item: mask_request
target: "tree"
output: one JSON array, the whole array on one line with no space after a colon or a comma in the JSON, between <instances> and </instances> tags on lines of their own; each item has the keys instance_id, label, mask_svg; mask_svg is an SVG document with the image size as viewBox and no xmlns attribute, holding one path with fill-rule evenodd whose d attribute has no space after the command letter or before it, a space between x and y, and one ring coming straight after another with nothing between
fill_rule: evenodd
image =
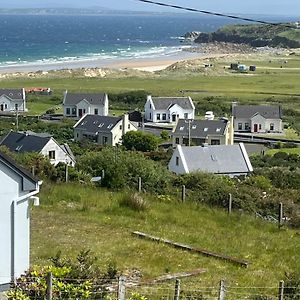
<instances>
[{"instance_id":1,"label":"tree","mask_svg":"<svg viewBox=\"0 0 300 300\"><path fill-rule=\"evenodd\" d=\"M153 151L157 149L160 139L152 134L141 131L128 131L123 137L123 144L127 150L135 150L144 152Z\"/></svg>"}]
</instances>

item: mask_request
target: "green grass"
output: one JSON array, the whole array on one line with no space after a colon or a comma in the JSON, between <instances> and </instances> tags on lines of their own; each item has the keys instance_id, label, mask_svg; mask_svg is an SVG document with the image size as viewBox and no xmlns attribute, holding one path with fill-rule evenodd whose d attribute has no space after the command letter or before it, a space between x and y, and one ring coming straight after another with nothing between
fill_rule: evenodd
<instances>
[{"instance_id":1,"label":"green grass","mask_svg":"<svg viewBox=\"0 0 300 300\"><path fill-rule=\"evenodd\" d=\"M272 149L267 151L267 154L272 155L273 155L278 152L284 152L290 154L295 154L300 155L300 148L283 148L279 149Z\"/></svg>"},{"instance_id":2,"label":"green grass","mask_svg":"<svg viewBox=\"0 0 300 300\"><path fill-rule=\"evenodd\" d=\"M114 193L103 189L67 184L45 185L40 194L41 206L32 208L32 237L31 260L33 264L48 264L47 259L59 250L69 257L75 256L80 249L91 249L99 258L99 263L106 265L110 262L115 262L119 270L125 272L134 268L141 270L144 279L153 278L168 272L173 273L203 268L208 271L195 278L186 280L187 284L195 286L217 286L219 279L225 279L230 286L277 286L279 280L283 279L285 272L297 270L300 259L300 235L299 231L284 228L278 231L276 224L271 224L242 213L234 213L230 216L223 210L214 209L193 203L181 203L175 200L165 201L159 201L155 196L145 196L149 206L147 210L140 213L119 205L122 193ZM158 243L140 239L130 233L135 230L212 251L248 260L252 263L247 269L217 259L183 251Z\"/></svg>"}]
</instances>

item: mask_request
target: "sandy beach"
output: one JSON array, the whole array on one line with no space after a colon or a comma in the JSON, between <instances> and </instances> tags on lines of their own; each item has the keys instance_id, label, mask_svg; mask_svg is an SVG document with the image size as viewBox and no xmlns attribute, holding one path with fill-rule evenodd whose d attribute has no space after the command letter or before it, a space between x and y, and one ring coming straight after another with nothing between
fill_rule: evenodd
<instances>
[{"instance_id":1,"label":"sandy beach","mask_svg":"<svg viewBox=\"0 0 300 300\"><path fill-rule=\"evenodd\" d=\"M145 58L127 59L122 58L110 59L100 60L102 59L88 59L75 61L71 61L47 63L34 63L22 64L7 66L0 66L0 74L19 73L25 73L43 71L47 71L67 69L95 68L127 69L134 69L152 72L164 69L170 65L179 61L199 58L203 56L201 53L197 53L185 51L184 51L171 55Z\"/></svg>"}]
</instances>

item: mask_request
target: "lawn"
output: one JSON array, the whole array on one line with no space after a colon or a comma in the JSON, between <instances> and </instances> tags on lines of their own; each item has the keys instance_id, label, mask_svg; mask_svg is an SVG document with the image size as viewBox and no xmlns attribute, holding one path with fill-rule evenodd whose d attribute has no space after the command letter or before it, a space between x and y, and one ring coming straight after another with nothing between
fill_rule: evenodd
<instances>
[{"instance_id":1,"label":"lawn","mask_svg":"<svg viewBox=\"0 0 300 300\"><path fill-rule=\"evenodd\" d=\"M203 267L207 272L191 279L186 279L186 283L196 288L217 286L220 279L224 279L229 286L236 287L254 286L271 287L276 287L279 281L285 277L285 272L297 271L300 259L300 236L299 231L286 228L278 229L276 224L266 222L240 212L236 212L229 216L225 211L187 202L183 203L173 199L164 198L160 201L156 196L144 195L148 205L148 209L139 212L120 205L120 200L124 193L107 191L103 189L63 183L54 185L45 184L40 194L41 206L32 208L32 239L31 260L33 264L48 264L47 259L60 250L69 257L73 257L82 249L90 249L98 256L100 265L106 265L112 261L122 273L127 273L134 269L141 271L144 280L156 277L163 274L189 271ZM250 261L250 266L246 268L213 258L187 252L154 242L139 239L130 233L136 230L171 240Z\"/></svg>"}]
</instances>

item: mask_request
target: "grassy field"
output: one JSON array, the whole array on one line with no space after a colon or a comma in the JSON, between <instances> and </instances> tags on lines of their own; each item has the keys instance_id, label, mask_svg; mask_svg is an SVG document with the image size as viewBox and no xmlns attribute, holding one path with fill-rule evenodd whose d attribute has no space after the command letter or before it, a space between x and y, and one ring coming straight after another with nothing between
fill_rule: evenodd
<instances>
[{"instance_id":1,"label":"grassy field","mask_svg":"<svg viewBox=\"0 0 300 300\"><path fill-rule=\"evenodd\" d=\"M266 152L268 153L266 154L273 155L278 152L284 152L290 154L295 154L300 155L300 148L283 148L279 149L271 149Z\"/></svg>"},{"instance_id":2,"label":"grassy field","mask_svg":"<svg viewBox=\"0 0 300 300\"><path fill-rule=\"evenodd\" d=\"M283 279L285 272L297 271L300 259L300 236L299 231L285 228L279 230L276 224L268 223L251 216L236 212L229 216L225 211L211 208L187 202L182 204L176 200L161 200L153 196L144 196L148 204L148 210L139 212L120 205L120 200L124 193L115 193L99 188L80 186L73 184L47 185L42 187L40 207L34 207L32 211L32 245L31 258L33 264L47 264L47 258L56 254L58 250L69 257L73 257L82 249L90 249L98 256L100 265L106 265L110 262L114 262L122 273L127 273L134 269L140 270L143 276L143 280L156 277L163 274L194 270L203 267L207 272L191 279L186 279L185 283L195 287L204 286L217 286L220 279L226 280L227 284L234 287L253 286L272 287L277 285L279 280ZM247 268L240 267L227 262L195 254L172 248L166 245L140 239L133 236L131 232L136 230L186 244L247 260L252 264Z\"/></svg>"}]
</instances>

